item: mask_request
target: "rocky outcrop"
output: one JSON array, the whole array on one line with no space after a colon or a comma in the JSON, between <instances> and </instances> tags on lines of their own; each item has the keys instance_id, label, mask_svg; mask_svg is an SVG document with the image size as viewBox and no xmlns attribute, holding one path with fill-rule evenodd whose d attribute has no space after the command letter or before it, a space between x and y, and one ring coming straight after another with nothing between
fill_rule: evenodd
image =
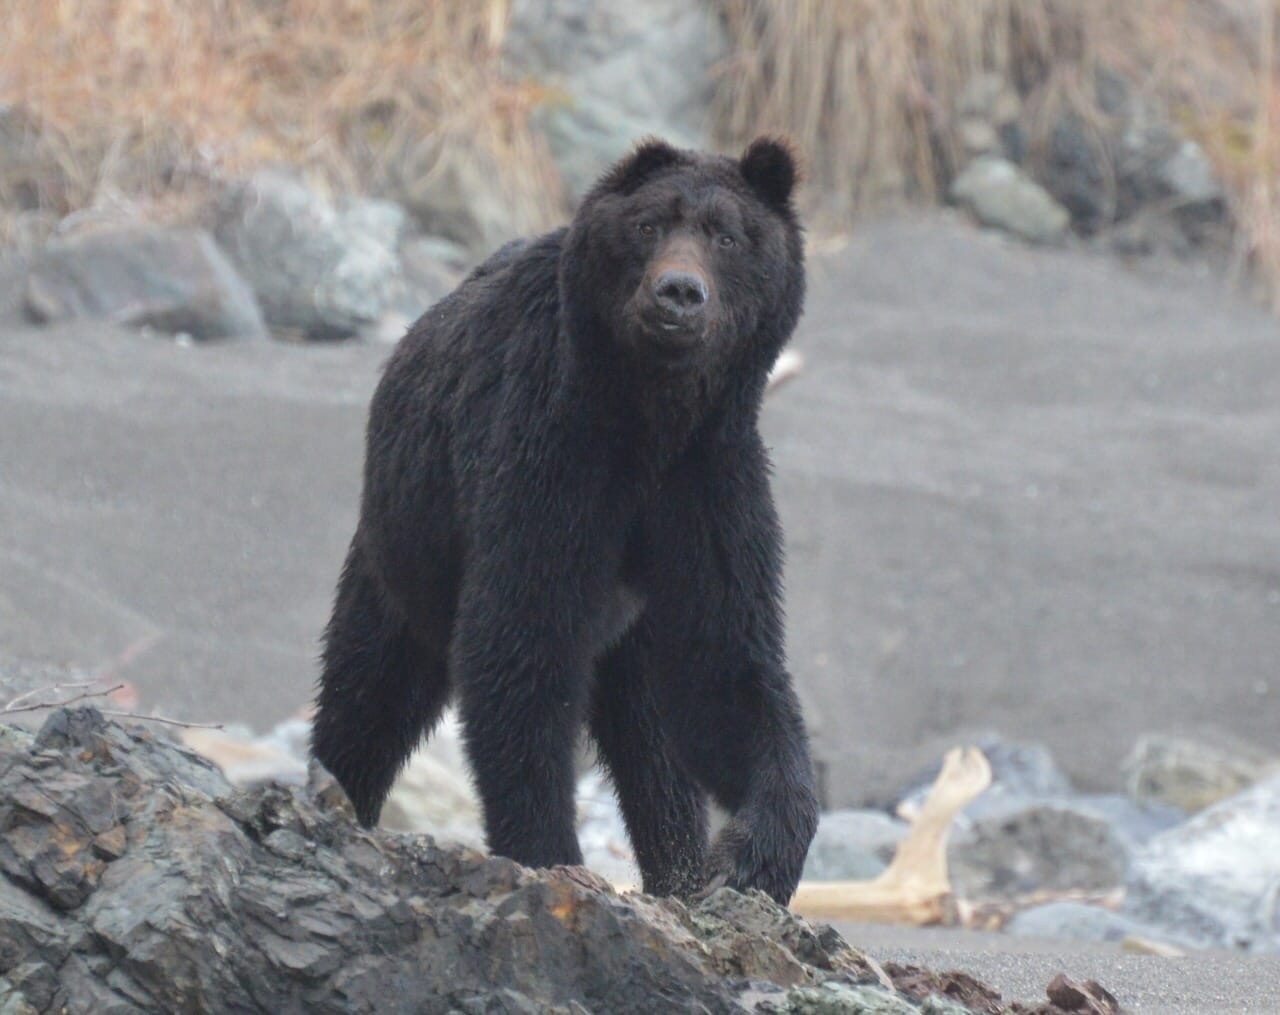
<instances>
[{"instance_id":1,"label":"rocky outcrop","mask_svg":"<svg viewBox=\"0 0 1280 1015\"><path fill-rule=\"evenodd\" d=\"M825 927L810 925L762 896L721 889L695 905L620 894L582 867L535 872L466 847L442 848L429 837L365 832L340 811L339 795L323 787L311 794L276 784L235 791L209 761L137 727L123 728L90 708L55 711L37 734L0 726L0 1010L7 1013L183 1011L434 1012L750 1011L773 1012L1058 1012L1054 1005L1010 1006L968 977L895 966L892 976Z\"/></svg>"},{"instance_id":2,"label":"rocky outcrop","mask_svg":"<svg viewBox=\"0 0 1280 1015\"><path fill-rule=\"evenodd\" d=\"M264 171L226 190L217 205L216 237L256 293L269 325L309 338L344 338L374 324L395 302L403 282L397 247L408 226L405 211L392 202L355 198L335 202L286 172Z\"/></svg>"},{"instance_id":3,"label":"rocky outcrop","mask_svg":"<svg viewBox=\"0 0 1280 1015\"><path fill-rule=\"evenodd\" d=\"M1127 911L1143 921L1172 929L1179 939L1195 945L1275 952L1280 949L1280 776L1274 776L1199 813L1188 822L1154 837L1136 856L1128 881Z\"/></svg>"},{"instance_id":4,"label":"rocky outcrop","mask_svg":"<svg viewBox=\"0 0 1280 1015\"><path fill-rule=\"evenodd\" d=\"M1207 154L1197 141L1181 133L1167 110L1122 75L1102 67L1096 73L1087 110L1064 103L1054 110L1018 92L1008 80L989 72L978 73L953 97L952 112L959 169L949 192L953 201L969 209L982 224L997 228L1034 243L1054 242L1071 230L1084 237L1100 235L1115 251L1131 255L1165 248L1180 252L1221 240L1231 229L1227 195Z\"/></svg>"},{"instance_id":5,"label":"rocky outcrop","mask_svg":"<svg viewBox=\"0 0 1280 1015\"><path fill-rule=\"evenodd\" d=\"M50 242L35 258L26 281L25 308L29 316L42 323L87 318L199 339L266 337L267 331L254 294L205 230L139 224L95 231Z\"/></svg>"},{"instance_id":6,"label":"rocky outcrop","mask_svg":"<svg viewBox=\"0 0 1280 1015\"><path fill-rule=\"evenodd\" d=\"M747 992L785 1004L787 989L837 979L850 985L877 980L871 966L832 932L813 928L760 898L722 891L694 909L640 897L623 898L580 868L537 874L469 849L442 849L425 837L368 834L277 785L233 794L220 773L205 761L143 731L108 723L93 709L56 712L35 738L9 737L0 752L0 987L6 1011L335 1011L549 1011L687 1009L736 1010Z\"/></svg>"},{"instance_id":7,"label":"rocky outcrop","mask_svg":"<svg viewBox=\"0 0 1280 1015\"><path fill-rule=\"evenodd\" d=\"M544 97L533 116L533 126L542 133L572 200L578 200L599 174L644 135L659 135L684 147L703 147L708 139L713 66L727 56L727 41L713 4L686 0L639 0L618 4L601 4L579 0L514 0L503 55L510 77L537 83Z\"/></svg>"}]
</instances>

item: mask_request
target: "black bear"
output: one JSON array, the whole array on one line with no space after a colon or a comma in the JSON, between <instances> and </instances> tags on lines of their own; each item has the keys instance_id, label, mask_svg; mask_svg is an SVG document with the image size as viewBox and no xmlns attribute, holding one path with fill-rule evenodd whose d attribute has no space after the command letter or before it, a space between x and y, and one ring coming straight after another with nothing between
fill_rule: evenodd
<instances>
[{"instance_id":1,"label":"black bear","mask_svg":"<svg viewBox=\"0 0 1280 1015\"><path fill-rule=\"evenodd\" d=\"M768 373L801 314L805 283L801 231L792 203L796 166L787 145L765 137L736 160L645 142L595 184L568 227L502 249L414 325L391 358L371 404L360 518L340 579L325 643L312 745L315 757L341 782L362 824L373 825L399 768L455 695L491 850L533 867L582 863L574 826L574 746L584 723L612 779L648 893L691 895L716 884L762 889L784 905L794 892L818 818L813 773L798 702L784 664L780 532L757 422ZM713 845L707 845L706 794L731 814Z\"/></svg>"}]
</instances>

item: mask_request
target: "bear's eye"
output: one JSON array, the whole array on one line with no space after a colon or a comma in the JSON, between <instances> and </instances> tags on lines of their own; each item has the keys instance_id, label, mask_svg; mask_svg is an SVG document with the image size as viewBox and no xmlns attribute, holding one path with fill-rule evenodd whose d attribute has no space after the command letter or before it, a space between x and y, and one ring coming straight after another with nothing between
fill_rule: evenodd
<instances>
[{"instance_id":1,"label":"bear's eye","mask_svg":"<svg viewBox=\"0 0 1280 1015\"><path fill-rule=\"evenodd\" d=\"M736 246L736 239L731 235L726 233L719 236L717 240L719 246L726 249Z\"/></svg>"},{"instance_id":2,"label":"bear's eye","mask_svg":"<svg viewBox=\"0 0 1280 1015\"><path fill-rule=\"evenodd\" d=\"M645 222L638 225L638 231L642 237L651 238L656 234L656 228L653 224Z\"/></svg>"}]
</instances>

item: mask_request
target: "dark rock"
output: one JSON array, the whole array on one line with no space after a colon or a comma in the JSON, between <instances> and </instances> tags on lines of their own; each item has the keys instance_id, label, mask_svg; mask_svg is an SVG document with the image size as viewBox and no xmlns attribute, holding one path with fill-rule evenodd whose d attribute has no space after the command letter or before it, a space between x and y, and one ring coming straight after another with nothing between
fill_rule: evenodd
<instances>
[{"instance_id":1,"label":"dark rock","mask_svg":"<svg viewBox=\"0 0 1280 1015\"><path fill-rule=\"evenodd\" d=\"M1077 982L1060 973L1054 979L1048 987L1046 993L1051 1002L1068 1011L1091 1013L1096 1015L1119 1015L1120 1007L1116 998L1095 981L1089 980Z\"/></svg>"},{"instance_id":2,"label":"dark rock","mask_svg":"<svg viewBox=\"0 0 1280 1015\"><path fill-rule=\"evenodd\" d=\"M87 708L54 712L35 739L0 738L0 846L13 858L15 832L41 842L78 844L108 820L125 829L124 842L98 858L102 869L82 888L74 910L55 908L47 885L27 871L0 875L0 1015L45 1011L224 1011L561 1013L668 1011L957 1015L968 1010L1005 1015L1030 1009L1002 1004L997 993L967 975L874 964L828 927L811 925L761 894L720 889L696 904L617 893L585 867L533 871L465 847L441 848L428 837L365 832L337 811L320 809L296 788L270 785L234 791L182 748L137 727L125 728ZM1039 1005L1037 1015L1057 1015L1064 1009Z\"/></svg>"},{"instance_id":3,"label":"dark rock","mask_svg":"<svg viewBox=\"0 0 1280 1015\"><path fill-rule=\"evenodd\" d=\"M877 983L873 968L830 929L813 927L761 896L720 890L697 906L617 894L583 868L534 872L466 848L442 849L425 837L371 834L316 808L291 789L273 785L233 793L187 752L140 729L124 729L89 709L56 712L31 744L7 751L0 775L0 1000L11 1011L59 1009L103 1011L169 1010L372 1011L565 1011L740 1010L739 998L752 989L782 1000L788 988L816 988L831 980L830 998L869 997L886 1006L896 999L890 990L858 991L858 982ZM94 853L92 845L107 822L127 830L123 848ZM58 846L64 859L48 877L38 868L42 847ZM846 1006L784 1010L862 1010Z\"/></svg>"},{"instance_id":4,"label":"dark rock","mask_svg":"<svg viewBox=\"0 0 1280 1015\"><path fill-rule=\"evenodd\" d=\"M1280 892L1280 776L1273 776L1248 790L1208 808L1180 826L1156 836L1136 855L1127 881L1126 912L1150 924L1171 931L1177 939L1198 945L1280 951L1280 912L1276 911Z\"/></svg>"},{"instance_id":5,"label":"dark rock","mask_svg":"<svg viewBox=\"0 0 1280 1015\"><path fill-rule=\"evenodd\" d=\"M1055 121L1049 133L1043 158L1036 161L1036 176L1049 192L1070 214L1073 225L1081 232L1088 236L1116 219L1117 193L1114 139L1073 110L1066 110Z\"/></svg>"},{"instance_id":6,"label":"dark rock","mask_svg":"<svg viewBox=\"0 0 1280 1015\"><path fill-rule=\"evenodd\" d=\"M261 338L267 334L255 297L207 232L195 229L132 225L51 241L32 263L26 282L25 309L34 320L45 322L79 319L98 320L206 339L231 337Z\"/></svg>"},{"instance_id":7,"label":"dark rock","mask_svg":"<svg viewBox=\"0 0 1280 1015\"><path fill-rule=\"evenodd\" d=\"M959 897L971 900L1015 899L1043 891L1072 891L1107 892L1123 884L1127 863L1127 850L1105 819L1073 807L1069 800L1010 799L972 822L972 826L954 836L947 851L954 888Z\"/></svg>"},{"instance_id":8,"label":"dark rock","mask_svg":"<svg viewBox=\"0 0 1280 1015\"><path fill-rule=\"evenodd\" d=\"M256 293L269 325L315 339L346 338L378 320L394 299L402 271L397 249L408 219L403 209L390 202L355 198L336 203L285 172L263 171L225 191L217 205L215 230L218 239Z\"/></svg>"}]
</instances>

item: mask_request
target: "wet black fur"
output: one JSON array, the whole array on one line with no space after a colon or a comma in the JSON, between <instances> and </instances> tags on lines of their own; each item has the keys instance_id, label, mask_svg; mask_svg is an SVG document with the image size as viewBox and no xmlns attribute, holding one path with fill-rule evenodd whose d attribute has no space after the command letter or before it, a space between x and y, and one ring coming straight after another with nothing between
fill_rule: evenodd
<instances>
[{"instance_id":1,"label":"wet black fur","mask_svg":"<svg viewBox=\"0 0 1280 1015\"><path fill-rule=\"evenodd\" d=\"M781 542L757 420L768 370L797 322L805 292L801 234L791 203L795 164L783 145L762 139L738 161L647 143L600 180L569 227L503 249L416 324L393 355L371 405L361 513L327 630L313 739L314 756L343 784L363 824L374 825L397 772L451 697L457 699L491 849L533 867L582 862L574 828L574 748L584 722L613 780L648 892L689 894L716 880L790 899L817 822L807 738L785 663L780 602ZM651 345L632 300L663 231L680 228L698 238L711 285L706 332L688 355L671 356ZM705 793L732 815L714 844L707 843ZM640 234L644 219L658 222L658 241Z\"/></svg>"}]
</instances>

